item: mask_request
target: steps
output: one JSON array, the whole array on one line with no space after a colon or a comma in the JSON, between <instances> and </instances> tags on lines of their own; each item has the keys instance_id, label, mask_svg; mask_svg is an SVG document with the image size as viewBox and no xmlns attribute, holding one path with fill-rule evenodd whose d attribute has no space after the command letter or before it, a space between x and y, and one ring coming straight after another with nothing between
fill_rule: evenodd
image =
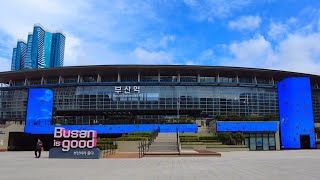
<instances>
[{"instance_id":1,"label":"steps","mask_svg":"<svg viewBox=\"0 0 320 180\"><path fill-rule=\"evenodd\" d=\"M149 151L145 153L148 154L157 154L161 153L172 154L178 154L177 138L176 133L159 133L157 138L154 141L149 147Z\"/></svg>"},{"instance_id":2,"label":"steps","mask_svg":"<svg viewBox=\"0 0 320 180\"><path fill-rule=\"evenodd\" d=\"M131 158L139 158L139 153L113 153L115 154L106 155L108 156L104 157L105 158L113 159L126 158L126 159Z\"/></svg>"}]
</instances>

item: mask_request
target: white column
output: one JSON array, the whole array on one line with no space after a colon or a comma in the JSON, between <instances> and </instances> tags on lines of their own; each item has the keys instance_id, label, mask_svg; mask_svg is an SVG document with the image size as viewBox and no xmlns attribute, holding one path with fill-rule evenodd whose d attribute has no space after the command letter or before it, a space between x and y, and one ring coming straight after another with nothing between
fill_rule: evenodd
<instances>
[{"instance_id":1,"label":"white column","mask_svg":"<svg viewBox=\"0 0 320 180\"><path fill-rule=\"evenodd\" d=\"M119 72L118 75L117 83L118 82L122 81L121 80L121 77Z\"/></svg>"},{"instance_id":2,"label":"white column","mask_svg":"<svg viewBox=\"0 0 320 180\"><path fill-rule=\"evenodd\" d=\"M81 76L79 74L78 76L78 80L77 81L78 83L83 82L81 80Z\"/></svg>"},{"instance_id":3,"label":"white column","mask_svg":"<svg viewBox=\"0 0 320 180\"><path fill-rule=\"evenodd\" d=\"M101 77L99 73L97 76L97 82L101 82Z\"/></svg>"}]
</instances>

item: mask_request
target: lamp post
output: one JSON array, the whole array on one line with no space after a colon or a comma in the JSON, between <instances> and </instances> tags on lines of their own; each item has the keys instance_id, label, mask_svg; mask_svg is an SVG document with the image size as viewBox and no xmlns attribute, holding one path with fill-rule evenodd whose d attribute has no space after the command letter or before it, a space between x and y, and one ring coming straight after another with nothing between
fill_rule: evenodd
<instances>
[{"instance_id":1,"label":"lamp post","mask_svg":"<svg viewBox=\"0 0 320 180\"><path fill-rule=\"evenodd\" d=\"M180 94L179 89L178 87L178 91L177 104L177 117L179 121L180 116L179 112L180 106Z\"/></svg>"}]
</instances>

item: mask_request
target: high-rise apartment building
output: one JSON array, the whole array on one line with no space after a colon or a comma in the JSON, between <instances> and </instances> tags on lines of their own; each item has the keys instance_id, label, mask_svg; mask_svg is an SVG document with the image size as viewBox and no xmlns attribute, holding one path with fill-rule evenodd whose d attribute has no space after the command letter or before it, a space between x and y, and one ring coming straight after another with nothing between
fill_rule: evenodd
<instances>
[{"instance_id":1,"label":"high-rise apartment building","mask_svg":"<svg viewBox=\"0 0 320 180\"><path fill-rule=\"evenodd\" d=\"M13 49L12 60L12 70L18 70L33 69L42 68L59 67L63 66L64 57L65 39L65 35L59 32L55 33L50 32L46 30L40 25L36 24L33 29L33 32L28 34L28 39L24 49L23 59L18 59L20 52L18 46Z\"/></svg>"},{"instance_id":2,"label":"high-rise apartment building","mask_svg":"<svg viewBox=\"0 0 320 180\"><path fill-rule=\"evenodd\" d=\"M27 44L21 40L18 40L17 45L14 49L13 47L12 63L11 66L11 70L15 71L16 70L24 69L25 66L24 65L26 61L26 54Z\"/></svg>"}]
</instances>

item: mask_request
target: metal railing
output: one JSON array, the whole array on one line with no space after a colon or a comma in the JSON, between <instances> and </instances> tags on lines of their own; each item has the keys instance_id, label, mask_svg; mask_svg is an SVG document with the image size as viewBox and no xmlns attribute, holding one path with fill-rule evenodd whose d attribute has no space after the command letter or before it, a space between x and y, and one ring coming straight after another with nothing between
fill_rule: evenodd
<instances>
[{"instance_id":1,"label":"metal railing","mask_svg":"<svg viewBox=\"0 0 320 180\"><path fill-rule=\"evenodd\" d=\"M103 157L106 158L107 156L115 153L117 148L117 141L112 141L112 143L105 143L104 146Z\"/></svg>"},{"instance_id":2,"label":"metal railing","mask_svg":"<svg viewBox=\"0 0 320 180\"><path fill-rule=\"evenodd\" d=\"M147 146L146 141L140 141L139 144L139 148L138 146L139 150L139 158L142 158L144 156L145 152L147 152L149 150L149 146Z\"/></svg>"},{"instance_id":3,"label":"metal railing","mask_svg":"<svg viewBox=\"0 0 320 180\"><path fill-rule=\"evenodd\" d=\"M180 130L176 129L177 141L177 149L180 155L181 150L181 146L179 134L179 131Z\"/></svg>"},{"instance_id":4,"label":"metal railing","mask_svg":"<svg viewBox=\"0 0 320 180\"><path fill-rule=\"evenodd\" d=\"M139 144L138 148L139 150L139 158L142 158L145 154L145 152L149 151L149 148L150 146L154 141L158 135L160 131L160 130L159 126L158 129L152 132L148 139L148 143L147 141L140 141Z\"/></svg>"}]
</instances>

